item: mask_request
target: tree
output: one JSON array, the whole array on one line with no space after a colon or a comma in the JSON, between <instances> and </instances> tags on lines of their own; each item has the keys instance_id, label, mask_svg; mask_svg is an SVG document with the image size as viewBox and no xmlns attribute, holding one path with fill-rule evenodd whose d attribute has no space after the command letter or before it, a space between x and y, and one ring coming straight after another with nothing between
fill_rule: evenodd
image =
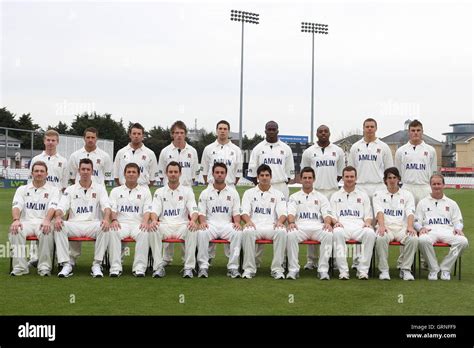
<instances>
[{"instance_id":1,"label":"tree","mask_svg":"<svg viewBox=\"0 0 474 348\"><path fill-rule=\"evenodd\" d=\"M157 160L160 153L166 146L170 144L172 140L169 128L164 128L160 126L154 126L148 133L147 131L147 136L144 140L144 144L152 150L156 154Z\"/></svg>"},{"instance_id":2,"label":"tree","mask_svg":"<svg viewBox=\"0 0 474 348\"><path fill-rule=\"evenodd\" d=\"M65 123L61 121L59 121L59 122L56 126L52 126L48 125L47 130L51 129L55 130L60 134L69 134L69 126Z\"/></svg>"},{"instance_id":3,"label":"tree","mask_svg":"<svg viewBox=\"0 0 474 348\"><path fill-rule=\"evenodd\" d=\"M6 107L4 107L0 109L0 127L15 128L19 128L17 120L15 118L15 114L14 114L9 111L8 111Z\"/></svg>"},{"instance_id":4,"label":"tree","mask_svg":"<svg viewBox=\"0 0 474 348\"><path fill-rule=\"evenodd\" d=\"M210 132L208 132L204 130L200 135L198 140L190 142L193 147L195 147L196 150L198 154L199 159L202 159L202 154L204 150L205 147L216 140L216 137L214 133Z\"/></svg>"},{"instance_id":5,"label":"tree","mask_svg":"<svg viewBox=\"0 0 474 348\"><path fill-rule=\"evenodd\" d=\"M90 114L86 113L77 116L71 125L69 133L73 135L83 136L84 130L89 127L95 127L99 132L99 137L103 139L110 139L114 141L114 157L118 150L127 145L129 141L127 132L124 127L122 119L118 122L113 119L111 114L100 115L95 112Z\"/></svg>"},{"instance_id":6,"label":"tree","mask_svg":"<svg viewBox=\"0 0 474 348\"><path fill-rule=\"evenodd\" d=\"M35 131L33 141L33 145L35 149L40 149L43 145L43 140L41 134L42 130L38 124L34 123L29 112L28 114L24 114L19 118L18 123L18 128L22 129ZM31 148L31 133L21 132L16 133L16 137L22 141L22 148ZM35 132L38 130L39 134Z\"/></svg>"},{"instance_id":7,"label":"tree","mask_svg":"<svg viewBox=\"0 0 474 348\"><path fill-rule=\"evenodd\" d=\"M256 134L255 134L253 138L248 138L245 134L242 140L242 150L251 150L259 143L264 140L264 137L260 135Z\"/></svg>"}]
</instances>

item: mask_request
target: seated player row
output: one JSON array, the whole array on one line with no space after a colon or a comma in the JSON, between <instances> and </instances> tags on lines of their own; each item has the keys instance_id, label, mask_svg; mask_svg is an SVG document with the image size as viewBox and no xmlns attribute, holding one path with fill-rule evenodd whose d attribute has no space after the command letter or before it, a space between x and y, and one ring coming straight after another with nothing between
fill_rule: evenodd
<instances>
[{"instance_id":1,"label":"seated player row","mask_svg":"<svg viewBox=\"0 0 474 348\"><path fill-rule=\"evenodd\" d=\"M68 187L60 199L58 190L46 182L47 168L45 162L36 162L32 168L33 182L17 189L13 202L10 239L13 249L13 276L29 273L25 250L26 236L35 235L39 238L39 275L46 276L51 273L53 244L56 243L58 263L63 265L58 277L71 277L76 260L70 254L68 237L91 237L96 239L92 272L93 277L103 277L101 263L108 248L110 257L110 276L117 277L122 273L121 240L130 236L136 240L133 274L138 277L145 276L149 248L153 256L153 277L161 278L166 275L162 239L176 238L185 240L184 278L193 278L197 251L198 277L207 277L209 266L208 246L211 239L222 238L230 241L230 254L227 266L229 277L240 278L239 263L241 247L244 253L242 277L251 279L257 273L255 243L257 239L273 239L273 257L270 274L276 279L285 279L283 264L286 250L288 257L288 279L297 279L300 267L298 261L298 243L305 240L318 240L321 244L321 254L318 264L319 279L329 279L329 258L334 256L339 272L339 279L350 279L346 256L346 241L352 239L362 243L362 252L357 272L358 279L367 279L375 242L379 260L380 279L388 279L388 244L395 239L405 245L400 276L405 280L414 280L410 271L418 243L422 252L427 259L430 271L428 279L436 280L441 269L441 279L449 280L451 268L468 243L463 234L462 217L458 205L443 194L444 178L436 173L430 180L432 193L418 204L416 211L413 196L407 191L399 188L400 174L394 166L385 170L384 180L387 188L374 194L374 209L377 221L376 232L372 226L372 208L368 196L356 187L357 170L350 166L343 169L343 187L332 195L330 200L313 188L315 177L314 169L306 166L301 172L302 189L290 196L288 204L283 194L271 186L272 170L267 164L260 165L257 170L258 185L244 192L241 206L238 192L225 184L227 166L218 162L212 167L213 183L201 193L197 207L192 189L180 184L181 165L172 161L166 166L167 185L157 190L153 198L148 186L138 185L140 170L136 163L128 163L124 170L125 184L112 190L109 198L104 187L92 182L93 162L89 159L81 159L79 166L80 180L75 184ZM439 267L432 245L438 241L449 243L452 248Z\"/></svg>"}]
</instances>

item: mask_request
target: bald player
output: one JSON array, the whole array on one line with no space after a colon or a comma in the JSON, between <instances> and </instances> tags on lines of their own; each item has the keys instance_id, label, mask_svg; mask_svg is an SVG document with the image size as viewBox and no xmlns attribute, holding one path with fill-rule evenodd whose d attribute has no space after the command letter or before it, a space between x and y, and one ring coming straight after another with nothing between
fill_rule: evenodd
<instances>
[{"instance_id":1,"label":"bald player","mask_svg":"<svg viewBox=\"0 0 474 348\"><path fill-rule=\"evenodd\" d=\"M230 241L230 251L227 264L228 276L232 278L236 278L240 277L239 268L239 260L242 235L240 221L240 197L236 190L232 187L226 185L226 176L227 168L225 164L217 161L212 167L213 183L208 186L200 195L198 204L200 225L200 229L198 232L198 260L199 270L198 277L208 278L209 258L208 248L210 240L219 238Z\"/></svg>"},{"instance_id":2,"label":"bald player","mask_svg":"<svg viewBox=\"0 0 474 348\"><path fill-rule=\"evenodd\" d=\"M161 278L166 275L165 268L165 262L162 255L163 239L170 238L185 239L185 261L183 278L193 278L193 271L195 267L196 259L195 255L196 249L198 225L198 212L193 191L190 187L180 184L181 167L178 162L172 161L166 165L167 185L156 190L153 199L153 208L151 216L151 231L149 234L149 240L154 260L153 267L153 278Z\"/></svg>"},{"instance_id":3,"label":"bald player","mask_svg":"<svg viewBox=\"0 0 474 348\"><path fill-rule=\"evenodd\" d=\"M314 187L317 191L325 196L329 200L332 194L339 190L339 182L342 177L342 171L345 165L345 155L343 150L338 146L330 142L330 130L325 124L318 127L316 134L318 140L317 143L311 146L304 151L302 157L301 168L308 167L312 168L315 172ZM308 245L307 250L307 262L303 269L312 269L316 268L317 262L317 248L313 245Z\"/></svg>"},{"instance_id":4,"label":"bald player","mask_svg":"<svg viewBox=\"0 0 474 348\"><path fill-rule=\"evenodd\" d=\"M38 273L41 276L50 276L52 267L53 251L54 245L53 230L51 223L59 198L59 189L46 180L48 175L48 171L46 163L42 161L36 161L32 166L32 175L33 179L31 183L21 186L16 190L12 205L12 216L13 220L10 228L9 239L13 249L13 253L12 264L13 268L10 274L13 276L19 276L30 273L26 259L26 238L29 236L36 236L39 240L39 248L38 252L39 256Z\"/></svg>"},{"instance_id":5,"label":"bald player","mask_svg":"<svg viewBox=\"0 0 474 348\"><path fill-rule=\"evenodd\" d=\"M68 179L67 160L57 152L57 147L59 143L59 133L53 129L49 129L45 133L43 138L44 150L42 153L36 156L31 160L29 168L31 172L35 162L41 161L47 164L48 170L48 174L46 179L49 183L58 188L62 192L68 185ZM29 266L37 267L38 261L38 256L36 250L37 243L34 241L30 243L30 257ZM28 182L32 183L32 178L31 176Z\"/></svg>"},{"instance_id":6,"label":"bald player","mask_svg":"<svg viewBox=\"0 0 474 348\"><path fill-rule=\"evenodd\" d=\"M284 197L288 202L289 194L288 184L295 178L294 174L295 170L293 154L290 147L278 138L279 129L278 124L274 121L268 121L265 126L265 140L256 145L252 151L250 156L248 170L248 176L257 186L257 168L263 164L268 165L271 169L271 184L272 188L278 190L283 193ZM257 264L259 266L263 257L264 245L256 245L257 255Z\"/></svg>"},{"instance_id":7,"label":"bald player","mask_svg":"<svg viewBox=\"0 0 474 348\"><path fill-rule=\"evenodd\" d=\"M250 279L254 277L257 271L255 245L257 239L269 239L273 240L273 258L271 266L271 276L275 279L285 279L284 270L282 267L287 239L287 234L285 224L287 213L286 200L282 192L271 187L272 172L271 168L266 164L262 164L257 169L257 173L258 185L244 192L242 200L242 210L241 217L245 224L242 239L242 245L244 250L243 271L242 278Z\"/></svg>"},{"instance_id":8,"label":"bald player","mask_svg":"<svg viewBox=\"0 0 474 348\"><path fill-rule=\"evenodd\" d=\"M461 256L464 249L468 247L468 241L463 232L464 225L462 215L458 204L453 200L444 195L444 177L439 174L433 174L430 179L431 194L420 201L416 210L416 218L415 227L419 233L419 247L427 262L429 271L428 280L437 280L439 271L441 271L440 280L450 280L450 276L452 268L455 263L457 258ZM439 266L433 246L433 244L437 242L447 243L451 246L447 255Z\"/></svg>"},{"instance_id":9,"label":"bald player","mask_svg":"<svg viewBox=\"0 0 474 348\"><path fill-rule=\"evenodd\" d=\"M138 185L138 180L140 173L140 169L136 163L128 163L124 168L125 184L119 187L115 187L110 193L111 213L112 218L110 227L112 231L110 233L109 251L110 257L110 277L119 277L122 273L121 246L121 239L132 237L136 242L134 262L132 268L133 275L137 277L144 277L148 262L149 241L150 217L152 210L152 195L148 186L144 185Z\"/></svg>"},{"instance_id":10,"label":"bald player","mask_svg":"<svg viewBox=\"0 0 474 348\"><path fill-rule=\"evenodd\" d=\"M376 250L378 258L378 267L380 271L379 280L390 280L388 258L389 243L393 241L399 242L405 246L405 251L401 261L401 267L400 276L403 280L410 281L414 280L411 270L418 245L418 238L414 225L415 203L412 193L404 189L400 189L399 185L401 178L397 167L386 168L384 175L384 181L387 189L375 192L373 199L373 204L377 222L376 231L377 235L376 242Z\"/></svg>"},{"instance_id":11,"label":"bald player","mask_svg":"<svg viewBox=\"0 0 474 348\"><path fill-rule=\"evenodd\" d=\"M95 244L94 259L92 264L91 273L92 277L103 277L101 266L105 253L109 244L109 228L111 211L108 196L104 186L96 183L92 182L93 163L90 159L85 158L80 160L79 168L80 178L75 184L68 187L61 198L55 213L55 221L54 225L55 229L54 238L56 245L58 263L63 266L61 271L58 273L58 277L68 277L73 275L72 271L76 261L69 253L69 242L68 237L88 237L96 239ZM67 221L63 221L63 217L68 215Z\"/></svg>"},{"instance_id":12,"label":"bald player","mask_svg":"<svg viewBox=\"0 0 474 348\"><path fill-rule=\"evenodd\" d=\"M333 218L329 201L324 195L314 189L315 171L310 167L305 167L301 170L301 174L302 189L291 195L288 205L288 224L287 249L289 270L286 277L288 279L298 279L299 271L298 257L299 247L298 243L307 240L313 240L321 242L321 246L322 254L319 260L318 269L319 276L321 280L329 280L328 269L329 271L329 259L332 253L332 245L333 241L332 228L332 220Z\"/></svg>"},{"instance_id":13,"label":"bald player","mask_svg":"<svg viewBox=\"0 0 474 348\"><path fill-rule=\"evenodd\" d=\"M343 169L343 176L344 186L337 192L332 195L330 201L331 205L331 209L336 218L332 221L334 225L333 236L336 262L339 270L339 279L344 280L349 280L349 270L346 257L346 241L352 239L362 243L362 253L360 256L360 263L357 267L357 275L359 279L366 280L370 277L368 274L376 235L372 226L372 209L370 200L366 193L356 187L357 171L353 166L348 166Z\"/></svg>"}]
</instances>

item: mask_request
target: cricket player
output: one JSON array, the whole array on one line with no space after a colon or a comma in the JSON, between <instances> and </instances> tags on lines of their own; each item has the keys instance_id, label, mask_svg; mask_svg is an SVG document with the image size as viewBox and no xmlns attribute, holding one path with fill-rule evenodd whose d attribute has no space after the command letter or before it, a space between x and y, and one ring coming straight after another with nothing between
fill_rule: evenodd
<instances>
[{"instance_id":1,"label":"cricket player","mask_svg":"<svg viewBox=\"0 0 474 348\"><path fill-rule=\"evenodd\" d=\"M299 275L299 271L300 267L298 261L299 247L299 243L306 240L315 240L321 242L322 255L319 259L318 270L319 276L321 280L330 280L328 273L329 267L329 259L332 254L332 245L333 241L332 228L332 220L333 218L329 201L323 194L314 189L315 171L310 167L304 167L300 173L302 188L301 190L291 195L288 205L288 226L287 247L289 271L286 276L287 279L297 279Z\"/></svg>"},{"instance_id":2,"label":"cricket player","mask_svg":"<svg viewBox=\"0 0 474 348\"><path fill-rule=\"evenodd\" d=\"M227 276L234 278L240 277L239 268L239 260L242 236L240 221L240 198L235 188L228 186L226 182L227 167L224 163L216 162L212 168L213 183L208 186L201 194L199 198L198 208L199 212L200 228L198 232L198 257L197 255L199 270L198 277L208 278L209 258L209 254L208 249L210 240L220 238L230 241L230 253L227 267L228 271Z\"/></svg>"},{"instance_id":3,"label":"cricket player","mask_svg":"<svg viewBox=\"0 0 474 348\"><path fill-rule=\"evenodd\" d=\"M371 198L376 191L385 189L383 182L384 169L393 167L393 161L391 151L387 144L376 137L377 123L375 119L369 118L363 122L363 138L352 145L348 160L348 165L356 168L357 172L357 186L359 190L362 190Z\"/></svg>"},{"instance_id":4,"label":"cricket player","mask_svg":"<svg viewBox=\"0 0 474 348\"><path fill-rule=\"evenodd\" d=\"M48 182L62 191L68 186L68 181L67 160L57 152L57 148L59 141L59 134L57 131L50 129L45 132L43 140L45 150L40 154L34 157L33 158L30 163L30 172L34 164L38 161L44 162L48 167L48 175L46 179ZM38 262L37 247L36 241L32 241L30 244L30 257L29 266L37 267ZM32 183L32 178L30 178L29 183Z\"/></svg>"},{"instance_id":5,"label":"cricket player","mask_svg":"<svg viewBox=\"0 0 474 348\"><path fill-rule=\"evenodd\" d=\"M325 124L318 127L316 134L318 140L317 143L311 146L304 151L302 157L301 168L310 167L315 171L314 188L325 196L329 200L332 194L339 190L338 184L342 177L342 170L345 165L345 155L343 150L338 146L330 142L330 130ZM303 269L315 269L318 262L317 257L317 248L313 245L308 245L307 250L307 261Z\"/></svg>"},{"instance_id":6,"label":"cricket player","mask_svg":"<svg viewBox=\"0 0 474 348\"><path fill-rule=\"evenodd\" d=\"M148 236L150 228L149 223L152 210L152 195L148 186L144 185L138 185L138 179L140 175L140 167L135 163L128 163L124 168L125 184L119 187L115 187L110 194L111 212L110 239L109 249L110 261L110 277L117 277L121 275L122 271L121 248L121 240L125 238L132 238L136 241L135 250L135 256L132 269L133 275L137 277L144 277L146 271L148 260L149 243Z\"/></svg>"},{"instance_id":7,"label":"cricket player","mask_svg":"<svg viewBox=\"0 0 474 348\"><path fill-rule=\"evenodd\" d=\"M333 234L334 246L336 254L336 260L339 271L339 279L345 280L349 280L349 270L346 257L346 241L351 239L362 242L362 253L360 256L360 262L357 268L357 275L359 279L366 280L370 277L368 274L374 245L376 237L372 224L372 209L370 199L365 192L356 187L357 171L353 166L348 166L343 169L343 176L344 186L337 192L332 195L330 202L332 211L336 217L333 221L334 227Z\"/></svg>"},{"instance_id":8,"label":"cricket player","mask_svg":"<svg viewBox=\"0 0 474 348\"><path fill-rule=\"evenodd\" d=\"M56 131L51 129L45 132L43 141L45 149L42 153L34 157L33 158L30 163L30 169L31 171L33 166L38 160L46 163L48 170L47 169L48 175L45 181L47 181L60 190L64 190L68 185L68 179L67 160L57 152L57 148L59 141L59 133Z\"/></svg>"},{"instance_id":9,"label":"cricket player","mask_svg":"<svg viewBox=\"0 0 474 348\"><path fill-rule=\"evenodd\" d=\"M255 146L250 155L248 170L248 176L257 186L257 169L260 165L265 164L271 168L272 172L272 178L271 185L273 189L276 189L283 193L284 197L288 202L289 194L289 190L288 185L295 176L294 174L295 170L292 149L286 144L278 139L279 128L275 121L268 121L265 126L266 139ZM256 245L257 265L259 267L263 257L264 245Z\"/></svg>"},{"instance_id":10,"label":"cricket player","mask_svg":"<svg viewBox=\"0 0 474 348\"><path fill-rule=\"evenodd\" d=\"M244 250L243 271L242 278L252 279L257 272L255 243L257 239L269 239L273 240L273 258L271 268L271 274L274 279L285 279L284 270L282 267L287 239L287 232L284 224L286 220L287 213L286 200L282 192L276 189L271 186L272 174L272 169L266 164L262 164L256 169L257 175L258 185L246 191L243 196L241 217L245 224L243 232L242 245Z\"/></svg>"},{"instance_id":11,"label":"cricket player","mask_svg":"<svg viewBox=\"0 0 474 348\"><path fill-rule=\"evenodd\" d=\"M163 184L166 185L167 181L167 177L165 171L166 166L171 162L174 161L179 163L182 169L182 173L180 177L180 181L181 185L190 187L193 186L200 169L199 165L197 152L195 148L190 145L186 142L187 128L183 121L176 121L171 127L171 134L173 142L163 149L160 154L158 164L158 175Z\"/></svg>"},{"instance_id":12,"label":"cricket player","mask_svg":"<svg viewBox=\"0 0 474 348\"><path fill-rule=\"evenodd\" d=\"M411 270L418 244L418 238L414 226L415 202L413 195L407 190L398 188L401 178L398 170L395 166L384 170L384 181L387 189L375 192L373 199L373 204L377 222L376 231L376 250L378 258L378 267L380 271L379 280L390 280L388 258L389 243L393 241L400 242L404 247L404 253L401 261L400 276L403 280L410 281L414 280Z\"/></svg>"},{"instance_id":13,"label":"cricket player","mask_svg":"<svg viewBox=\"0 0 474 348\"><path fill-rule=\"evenodd\" d=\"M80 177L78 169L80 160L84 158L89 158L94 164L94 169L92 175L92 180L96 183L104 185L106 180L112 180L112 174L113 164L109 155L104 151L97 147L98 134L98 129L91 127L85 129L83 136L84 140L84 147L72 153L68 161L68 169L71 182L74 184L76 180L80 180Z\"/></svg>"},{"instance_id":14,"label":"cricket player","mask_svg":"<svg viewBox=\"0 0 474 348\"><path fill-rule=\"evenodd\" d=\"M13 276L20 276L29 272L28 264L26 258L26 238L29 236L36 236L39 240L39 255L38 274L41 276L50 276L52 267L54 240L51 223L59 198L59 189L47 181L48 171L46 163L42 161L36 161L32 166L32 182L22 186L17 189L13 199L12 208L12 213L13 221L10 227L9 241L13 248L13 258L12 262L13 268L10 274Z\"/></svg>"},{"instance_id":15,"label":"cricket player","mask_svg":"<svg viewBox=\"0 0 474 348\"><path fill-rule=\"evenodd\" d=\"M166 165L167 185L156 190L153 199L153 207L151 215L151 231L149 234L149 240L154 260L153 267L153 277L157 278L161 278L165 276L165 264L162 254L162 240L168 238L185 239L185 261L183 278L193 278L193 270L195 267L196 259L195 255L197 242L198 218L198 212L193 191L190 187L186 186L180 184L181 166L178 162L172 161Z\"/></svg>"},{"instance_id":16,"label":"cricket player","mask_svg":"<svg viewBox=\"0 0 474 348\"><path fill-rule=\"evenodd\" d=\"M203 152L201 163L203 177L206 184L213 184L212 168L214 164L218 162L225 163L228 169L226 177L226 185L229 187L235 187L242 175L242 167L243 163L242 152L240 148L231 142L229 138L230 126L229 122L225 120L222 120L217 123L216 128L217 138L215 142L206 146ZM209 244L209 259L215 259L216 244ZM230 253L229 245L225 243L224 248L226 256L229 257Z\"/></svg>"},{"instance_id":17,"label":"cricket player","mask_svg":"<svg viewBox=\"0 0 474 348\"><path fill-rule=\"evenodd\" d=\"M186 142L187 128L184 122L180 121L175 121L171 127L171 131L172 143L163 149L160 154L158 164L158 171L160 179L163 185L166 186L167 182L165 170L167 164L173 161L180 163L181 169L180 184L184 186L192 187L198 174L200 169L199 165L197 152L195 148L190 145ZM174 252L174 244L165 243L165 251L164 255L165 265L166 266L172 263ZM184 254L184 246L181 245L183 256Z\"/></svg>"},{"instance_id":18,"label":"cricket player","mask_svg":"<svg viewBox=\"0 0 474 348\"><path fill-rule=\"evenodd\" d=\"M266 139L255 146L251 153L249 161L248 177L254 181L254 184L257 184L257 169L260 165L265 164L271 168L272 172L272 180L271 182L272 188L281 191L284 195L285 199L288 199L289 195L289 190L287 184L295 177L294 170L295 172L293 154L291 148L286 144L278 139L278 124L274 121L270 121L266 123L265 128Z\"/></svg>"},{"instance_id":19,"label":"cricket player","mask_svg":"<svg viewBox=\"0 0 474 348\"><path fill-rule=\"evenodd\" d=\"M106 250L109 244L110 233L109 232L109 223L111 211L107 192L103 185L92 182L93 163L91 159L85 158L80 160L79 167L80 178L75 184L68 187L61 198L55 213L55 229L54 238L56 245L58 263L62 265L62 270L58 273L58 277L68 277L73 275L72 271L76 261L69 253L69 244L68 237L88 237L96 239L94 257L91 273L92 277L103 277L101 266ZM68 221L63 221L63 217L69 213Z\"/></svg>"},{"instance_id":20,"label":"cricket player","mask_svg":"<svg viewBox=\"0 0 474 348\"><path fill-rule=\"evenodd\" d=\"M92 181L101 185L105 185L105 180L112 180L112 162L109 155L104 151L97 147L98 134L98 129L91 127L85 129L83 135L84 143L84 147L72 153L68 161L67 165L70 179L73 185L79 178L80 180L79 167L80 160L84 158L90 158L94 165L94 167L92 174ZM70 242L70 253L74 259L78 258L81 254L82 242L72 241L74 242Z\"/></svg>"},{"instance_id":21,"label":"cricket player","mask_svg":"<svg viewBox=\"0 0 474 348\"><path fill-rule=\"evenodd\" d=\"M125 167L128 163L136 163L140 169L140 175L138 181L138 185L146 185L153 186L158 177L158 167L156 157L153 151L143 144L144 134L144 128L140 123L135 123L130 126L128 133L130 140L129 144L117 152L114 163L114 173L116 185L119 186L125 183L124 171Z\"/></svg>"},{"instance_id":22,"label":"cricket player","mask_svg":"<svg viewBox=\"0 0 474 348\"><path fill-rule=\"evenodd\" d=\"M441 270L441 280L450 280L450 276L451 270L457 258L462 255L463 250L468 247L468 241L463 232L463 220L461 212L457 203L444 195L444 177L439 174L433 174L430 179L431 194L421 200L418 204L416 211L415 227L419 233L419 247L428 264L429 271L428 280L437 280L439 271ZM438 263L433 244L439 242L447 243L451 245L449 252L440 265Z\"/></svg>"},{"instance_id":23,"label":"cricket player","mask_svg":"<svg viewBox=\"0 0 474 348\"><path fill-rule=\"evenodd\" d=\"M414 196L416 205L422 199L430 194L431 190L429 182L431 175L437 171L437 157L435 149L430 145L426 144L423 140L423 125L419 120L410 121L408 128L409 142L397 149L395 156L395 165L399 170L403 179L403 188L411 192Z\"/></svg>"}]
</instances>

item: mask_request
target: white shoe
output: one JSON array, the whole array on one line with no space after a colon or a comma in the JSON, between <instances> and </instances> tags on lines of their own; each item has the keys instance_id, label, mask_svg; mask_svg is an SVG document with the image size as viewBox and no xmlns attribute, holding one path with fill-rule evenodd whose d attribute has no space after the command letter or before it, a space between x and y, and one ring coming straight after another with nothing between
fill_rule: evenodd
<instances>
[{"instance_id":1,"label":"white shoe","mask_svg":"<svg viewBox=\"0 0 474 348\"><path fill-rule=\"evenodd\" d=\"M11 276L20 276L24 275L29 274L29 270L28 269L26 270L13 269L10 273Z\"/></svg>"},{"instance_id":2,"label":"white shoe","mask_svg":"<svg viewBox=\"0 0 474 348\"><path fill-rule=\"evenodd\" d=\"M312 270L317 268L313 262L307 262L304 266L304 270Z\"/></svg>"},{"instance_id":3,"label":"white shoe","mask_svg":"<svg viewBox=\"0 0 474 348\"><path fill-rule=\"evenodd\" d=\"M289 271L286 276L286 279L290 279L295 280L300 277L298 272ZM277 279L276 277L275 279Z\"/></svg>"},{"instance_id":4,"label":"white shoe","mask_svg":"<svg viewBox=\"0 0 474 348\"><path fill-rule=\"evenodd\" d=\"M330 277L328 273L326 272L319 272L319 276L320 280L330 280Z\"/></svg>"},{"instance_id":5,"label":"white shoe","mask_svg":"<svg viewBox=\"0 0 474 348\"><path fill-rule=\"evenodd\" d=\"M369 278L368 274L364 272L359 272L358 277L359 280L368 280Z\"/></svg>"},{"instance_id":6,"label":"white shoe","mask_svg":"<svg viewBox=\"0 0 474 348\"><path fill-rule=\"evenodd\" d=\"M388 271L382 271L379 276L379 279L382 280L390 280L390 276Z\"/></svg>"},{"instance_id":7,"label":"white shoe","mask_svg":"<svg viewBox=\"0 0 474 348\"><path fill-rule=\"evenodd\" d=\"M414 281L415 279L413 275L412 276L411 271L406 270L402 270L403 275L402 279L406 281Z\"/></svg>"},{"instance_id":8,"label":"white shoe","mask_svg":"<svg viewBox=\"0 0 474 348\"><path fill-rule=\"evenodd\" d=\"M163 260L162 265L163 267L167 267L167 266L171 265L172 261L170 260Z\"/></svg>"},{"instance_id":9,"label":"white shoe","mask_svg":"<svg viewBox=\"0 0 474 348\"><path fill-rule=\"evenodd\" d=\"M248 271L244 271L243 275L242 276L243 279L252 279L255 275L255 274Z\"/></svg>"},{"instance_id":10,"label":"white shoe","mask_svg":"<svg viewBox=\"0 0 474 348\"><path fill-rule=\"evenodd\" d=\"M38 274L43 277L47 277L51 276L51 272L46 270L40 270L39 269Z\"/></svg>"},{"instance_id":11,"label":"white shoe","mask_svg":"<svg viewBox=\"0 0 474 348\"><path fill-rule=\"evenodd\" d=\"M449 281L451 279L450 274L450 272L448 271L442 271L441 274L440 279L443 280Z\"/></svg>"},{"instance_id":12,"label":"white shoe","mask_svg":"<svg viewBox=\"0 0 474 348\"><path fill-rule=\"evenodd\" d=\"M183 278L193 278L193 270L191 269L184 269L183 276Z\"/></svg>"},{"instance_id":13,"label":"white shoe","mask_svg":"<svg viewBox=\"0 0 474 348\"><path fill-rule=\"evenodd\" d=\"M145 277L145 272L138 271L134 271L136 272L133 272L133 276L138 277Z\"/></svg>"},{"instance_id":14,"label":"white shoe","mask_svg":"<svg viewBox=\"0 0 474 348\"><path fill-rule=\"evenodd\" d=\"M103 275L100 264L94 264L91 269L91 275L95 278L99 277L102 278L103 276Z\"/></svg>"},{"instance_id":15,"label":"white shoe","mask_svg":"<svg viewBox=\"0 0 474 348\"><path fill-rule=\"evenodd\" d=\"M273 278L278 280L279 279L285 279L285 276L283 272L279 271L274 271L276 272L272 272L271 275Z\"/></svg>"},{"instance_id":16,"label":"white shoe","mask_svg":"<svg viewBox=\"0 0 474 348\"><path fill-rule=\"evenodd\" d=\"M339 279L342 280L349 280L350 276L349 278L349 273L347 272L343 272L339 274Z\"/></svg>"},{"instance_id":17,"label":"white shoe","mask_svg":"<svg viewBox=\"0 0 474 348\"><path fill-rule=\"evenodd\" d=\"M70 263L65 263L62 268L60 272L58 273L58 277L62 278L66 278L72 276L73 274L72 272L73 268Z\"/></svg>"},{"instance_id":18,"label":"white shoe","mask_svg":"<svg viewBox=\"0 0 474 348\"><path fill-rule=\"evenodd\" d=\"M33 260L28 261L28 267L32 267L37 268L38 264L38 260L37 259L35 260L31 259Z\"/></svg>"},{"instance_id":19,"label":"white shoe","mask_svg":"<svg viewBox=\"0 0 474 348\"><path fill-rule=\"evenodd\" d=\"M201 268L198 273L198 278L208 278L208 269L206 268Z\"/></svg>"},{"instance_id":20,"label":"white shoe","mask_svg":"<svg viewBox=\"0 0 474 348\"><path fill-rule=\"evenodd\" d=\"M119 271L112 271L114 272L110 272L109 276L112 277L121 277L119 276L123 273Z\"/></svg>"},{"instance_id":21,"label":"white shoe","mask_svg":"<svg viewBox=\"0 0 474 348\"><path fill-rule=\"evenodd\" d=\"M438 280L438 272L430 272L428 276L428 280Z\"/></svg>"},{"instance_id":22,"label":"white shoe","mask_svg":"<svg viewBox=\"0 0 474 348\"><path fill-rule=\"evenodd\" d=\"M165 277L166 273L165 269L164 267L160 267L155 271L153 272L152 277L155 278L161 278Z\"/></svg>"},{"instance_id":23,"label":"white shoe","mask_svg":"<svg viewBox=\"0 0 474 348\"><path fill-rule=\"evenodd\" d=\"M241 276L240 272L236 269L229 269L227 273L227 276L233 278L233 279L238 278L242 277Z\"/></svg>"}]
</instances>

